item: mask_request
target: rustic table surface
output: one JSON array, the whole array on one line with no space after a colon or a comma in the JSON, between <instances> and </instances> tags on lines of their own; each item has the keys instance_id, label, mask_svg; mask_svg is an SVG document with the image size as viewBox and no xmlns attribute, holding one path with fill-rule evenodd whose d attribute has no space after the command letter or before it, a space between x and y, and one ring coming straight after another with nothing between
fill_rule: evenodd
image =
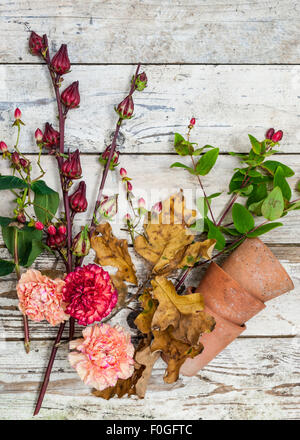
<instances>
[{"instance_id":1,"label":"rustic table surface","mask_svg":"<svg viewBox=\"0 0 300 440\"><path fill-rule=\"evenodd\" d=\"M116 117L112 109L123 97L136 64L140 61L149 78L149 88L135 96L135 118L123 125L119 139L122 164L133 178L136 189L165 188L167 195L179 188L188 189L195 187L195 180L183 171L169 168L174 159L172 140L174 131L184 132L190 117L195 116L198 122L193 134L196 141L220 147L221 153L214 171L204 180L209 193L222 189L224 196L215 205L216 214L220 214L225 199L230 174L237 161L228 151L245 152L249 148L247 134L251 133L261 139L269 126L285 130L279 159L294 168L299 179L300 173L300 3L296 0L238 0L213 2L206 0L84 0L46 1L38 0L13 0L0 3L0 138L9 142L15 134L11 126L14 108L19 105L26 123L21 142L22 150L34 157L37 152L32 133L46 121L55 121L55 100L44 66L27 52L27 39L31 30L49 35L52 50L58 49L61 43L67 43L73 67L65 82L80 79L81 108L73 112L67 122L66 145L83 150L82 166L89 190L89 200L93 200L101 171L97 159L99 154L110 141ZM175 385L167 387L163 382L163 362L156 367L145 399L127 398L104 401L91 395L67 362L67 344L60 346L43 407L38 418L47 419L300 419L299 339L300 251L299 216L295 211L284 220L285 226L263 237L291 276L295 285L295 290L270 302L266 309L248 323L246 331L195 377L180 379ZM22 342L22 321L17 305L14 275L0 279L0 418L27 419L31 416L56 330L42 323L32 324L32 351L26 356ZM43 156L43 164L48 170L48 183L58 189L57 172L53 158ZM39 269L55 269L61 267L55 259L42 254L34 266ZM5 192L0 193L1 215L9 214L10 206ZM194 271L188 282L195 286L201 277L201 272ZM78 225L92 216L89 211L78 220ZM145 270L141 261L135 260L140 275ZM1 239L1 258L8 256ZM1 172L6 173L5 164L1 161ZM295 188L296 178L290 181ZM117 178L108 182L111 187Z\"/></svg>"}]
</instances>

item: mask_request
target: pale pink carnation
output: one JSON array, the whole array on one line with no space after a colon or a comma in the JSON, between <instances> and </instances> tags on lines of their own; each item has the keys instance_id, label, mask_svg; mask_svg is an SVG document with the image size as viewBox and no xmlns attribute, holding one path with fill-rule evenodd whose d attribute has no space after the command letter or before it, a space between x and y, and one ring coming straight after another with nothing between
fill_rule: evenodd
<instances>
[{"instance_id":1,"label":"pale pink carnation","mask_svg":"<svg viewBox=\"0 0 300 440\"><path fill-rule=\"evenodd\" d=\"M65 306L62 299L62 292L65 282L60 279L53 280L48 277L43 275L38 270L30 269L23 273L17 285L17 292L19 300L19 308L23 314L27 315L31 320L39 322L45 319L54 326L69 318L64 312Z\"/></svg>"},{"instance_id":2,"label":"pale pink carnation","mask_svg":"<svg viewBox=\"0 0 300 440\"><path fill-rule=\"evenodd\" d=\"M133 374L134 368L134 362L133 358L134 352L134 348L131 342L130 334L117 324L114 328L107 324L95 324L94 326L86 327L83 331L83 339L78 339L70 342L70 349L77 350L69 353L69 360L72 367L76 369L82 381L87 385L101 391L108 387L116 385L118 379L127 379Z\"/></svg>"}]
</instances>

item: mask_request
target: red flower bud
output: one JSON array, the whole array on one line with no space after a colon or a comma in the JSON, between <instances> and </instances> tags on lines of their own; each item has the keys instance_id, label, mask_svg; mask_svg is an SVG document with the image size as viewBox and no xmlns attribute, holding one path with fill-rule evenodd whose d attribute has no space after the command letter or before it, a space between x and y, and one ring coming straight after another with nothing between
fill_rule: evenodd
<instances>
[{"instance_id":1,"label":"red flower bud","mask_svg":"<svg viewBox=\"0 0 300 440\"><path fill-rule=\"evenodd\" d=\"M35 135L36 143L39 144L41 143L43 138L43 134L41 130L39 128L35 131Z\"/></svg>"},{"instance_id":2,"label":"red flower bud","mask_svg":"<svg viewBox=\"0 0 300 440\"><path fill-rule=\"evenodd\" d=\"M64 247L66 243L66 234L61 234L58 230L55 235L48 235L46 242L47 246L48 246L52 249L58 249Z\"/></svg>"},{"instance_id":3,"label":"red flower bud","mask_svg":"<svg viewBox=\"0 0 300 440\"><path fill-rule=\"evenodd\" d=\"M34 225L37 230L43 230L44 226L42 222L38 221L34 223L36 224Z\"/></svg>"},{"instance_id":4,"label":"red flower bud","mask_svg":"<svg viewBox=\"0 0 300 440\"><path fill-rule=\"evenodd\" d=\"M90 241L90 239L87 226L84 229L76 235L73 240L71 249L73 254L78 257L82 257L88 255L91 246Z\"/></svg>"},{"instance_id":5,"label":"red flower bud","mask_svg":"<svg viewBox=\"0 0 300 440\"><path fill-rule=\"evenodd\" d=\"M67 230L66 226L64 225L60 225L58 229L59 233L63 235L66 234Z\"/></svg>"},{"instance_id":6,"label":"red flower bud","mask_svg":"<svg viewBox=\"0 0 300 440\"><path fill-rule=\"evenodd\" d=\"M23 166L21 167L25 169L29 167L29 163L30 164L28 160L23 158L20 158L20 165Z\"/></svg>"},{"instance_id":7,"label":"red flower bud","mask_svg":"<svg viewBox=\"0 0 300 440\"><path fill-rule=\"evenodd\" d=\"M68 160L67 158L62 165L62 167L61 171L64 176L70 179L78 179L80 178L82 174L82 170L80 160L80 156L78 148L75 152L69 154Z\"/></svg>"},{"instance_id":8,"label":"red flower bud","mask_svg":"<svg viewBox=\"0 0 300 440\"><path fill-rule=\"evenodd\" d=\"M152 210L154 212L159 214L162 210L162 202L157 202L157 203L153 205Z\"/></svg>"},{"instance_id":9,"label":"red flower bud","mask_svg":"<svg viewBox=\"0 0 300 440\"><path fill-rule=\"evenodd\" d=\"M20 109L18 108L16 108L14 114L15 119L17 120L21 119L21 114L22 116Z\"/></svg>"},{"instance_id":10,"label":"red flower bud","mask_svg":"<svg viewBox=\"0 0 300 440\"><path fill-rule=\"evenodd\" d=\"M273 134L272 139L273 142L278 142L282 139L283 135L283 131L281 130L277 131L277 132Z\"/></svg>"},{"instance_id":11,"label":"red flower bud","mask_svg":"<svg viewBox=\"0 0 300 440\"><path fill-rule=\"evenodd\" d=\"M86 211L87 207L86 192L86 185L84 181L80 182L78 187L76 191L69 197L69 201L70 207L73 211L78 212L82 212Z\"/></svg>"},{"instance_id":12,"label":"red flower bud","mask_svg":"<svg viewBox=\"0 0 300 440\"><path fill-rule=\"evenodd\" d=\"M133 188L131 183L128 181L127 182L127 191L132 191Z\"/></svg>"},{"instance_id":13,"label":"red flower bud","mask_svg":"<svg viewBox=\"0 0 300 440\"><path fill-rule=\"evenodd\" d=\"M127 172L126 169L122 168L120 170L120 174L122 178L123 176L123 178L127 176Z\"/></svg>"},{"instance_id":14,"label":"red flower bud","mask_svg":"<svg viewBox=\"0 0 300 440\"><path fill-rule=\"evenodd\" d=\"M61 99L64 105L69 108L75 108L79 106L80 102L79 85L79 81L75 81L63 91L61 95Z\"/></svg>"},{"instance_id":15,"label":"red flower bud","mask_svg":"<svg viewBox=\"0 0 300 440\"><path fill-rule=\"evenodd\" d=\"M108 160L110 154L110 150L111 146L108 146L105 150L101 155L99 159L99 162L103 165L105 166ZM110 165L110 170L113 170L118 164L119 156L119 152L117 151L115 151L112 158Z\"/></svg>"},{"instance_id":16,"label":"red flower bud","mask_svg":"<svg viewBox=\"0 0 300 440\"><path fill-rule=\"evenodd\" d=\"M26 218L24 212L19 212L17 216L17 219L19 223L23 223L23 225L26 221Z\"/></svg>"},{"instance_id":17,"label":"red flower bud","mask_svg":"<svg viewBox=\"0 0 300 440\"><path fill-rule=\"evenodd\" d=\"M52 68L57 74L62 75L66 73L70 70L70 61L68 55L67 45L66 44L62 44L58 52L55 54L50 63Z\"/></svg>"},{"instance_id":18,"label":"red flower bud","mask_svg":"<svg viewBox=\"0 0 300 440\"><path fill-rule=\"evenodd\" d=\"M128 212L124 217L125 224L126 223L131 221L131 216Z\"/></svg>"},{"instance_id":19,"label":"red flower bud","mask_svg":"<svg viewBox=\"0 0 300 440\"><path fill-rule=\"evenodd\" d=\"M56 233L56 229L54 225L49 225L47 229L48 234L53 235L57 234Z\"/></svg>"},{"instance_id":20,"label":"red flower bud","mask_svg":"<svg viewBox=\"0 0 300 440\"><path fill-rule=\"evenodd\" d=\"M139 199L138 200L138 207L141 208L145 208L146 204L145 200L143 199L145 198L141 198Z\"/></svg>"},{"instance_id":21,"label":"red flower bud","mask_svg":"<svg viewBox=\"0 0 300 440\"><path fill-rule=\"evenodd\" d=\"M0 144L0 150L2 153L6 153L8 150L8 148L5 142L1 141Z\"/></svg>"},{"instance_id":22,"label":"red flower bud","mask_svg":"<svg viewBox=\"0 0 300 440\"><path fill-rule=\"evenodd\" d=\"M44 43L43 38L34 32L31 32L31 34L29 40L29 47L31 54L36 55L41 54L42 51L44 47Z\"/></svg>"},{"instance_id":23,"label":"red flower bud","mask_svg":"<svg viewBox=\"0 0 300 440\"><path fill-rule=\"evenodd\" d=\"M11 156L11 160L14 167L18 169L20 168L20 158L19 153L15 152L13 152Z\"/></svg>"},{"instance_id":24,"label":"red flower bud","mask_svg":"<svg viewBox=\"0 0 300 440\"><path fill-rule=\"evenodd\" d=\"M190 125L194 126L196 122L195 118L192 118L190 121Z\"/></svg>"},{"instance_id":25,"label":"red flower bud","mask_svg":"<svg viewBox=\"0 0 300 440\"><path fill-rule=\"evenodd\" d=\"M45 129L42 140L43 144L46 148L52 149L58 146L59 142L60 135L58 131L55 130L52 126L52 125L47 122L45 125Z\"/></svg>"},{"instance_id":26,"label":"red flower bud","mask_svg":"<svg viewBox=\"0 0 300 440\"><path fill-rule=\"evenodd\" d=\"M274 136L275 131L274 128L270 128L266 133L265 137L267 138L265 139L270 139L271 141L273 134Z\"/></svg>"},{"instance_id":27,"label":"red flower bud","mask_svg":"<svg viewBox=\"0 0 300 440\"><path fill-rule=\"evenodd\" d=\"M144 90L145 87L147 87L147 82L148 80L145 72L143 72L138 75L137 76L135 84L137 90L140 91Z\"/></svg>"},{"instance_id":28,"label":"red flower bud","mask_svg":"<svg viewBox=\"0 0 300 440\"><path fill-rule=\"evenodd\" d=\"M119 114L120 118L125 119L130 119L132 116L134 109L134 105L133 100L131 95L129 95L121 102L115 110Z\"/></svg>"}]
</instances>

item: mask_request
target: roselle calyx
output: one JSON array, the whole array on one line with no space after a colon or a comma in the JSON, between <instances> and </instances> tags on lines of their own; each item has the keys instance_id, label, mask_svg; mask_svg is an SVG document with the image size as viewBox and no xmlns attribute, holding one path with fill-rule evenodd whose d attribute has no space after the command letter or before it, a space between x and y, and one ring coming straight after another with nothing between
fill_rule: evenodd
<instances>
[{"instance_id":1,"label":"roselle calyx","mask_svg":"<svg viewBox=\"0 0 300 440\"><path fill-rule=\"evenodd\" d=\"M99 162L103 165L105 166L108 161L108 159L110 154L110 150L111 146L108 146L105 150L101 155L99 159ZM119 161L119 152L117 151L115 151L112 158L109 169L112 170L116 168L119 164L118 159Z\"/></svg>"},{"instance_id":2,"label":"roselle calyx","mask_svg":"<svg viewBox=\"0 0 300 440\"><path fill-rule=\"evenodd\" d=\"M70 196L69 195L69 200L70 208L75 212L82 212L86 211L88 203L87 204L86 195L86 185L84 181L81 181L76 191Z\"/></svg>"},{"instance_id":3,"label":"roselle calyx","mask_svg":"<svg viewBox=\"0 0 300 440\"><path fill-rule=\"evenodd\" d=\"M133 100L131 95L128 95L115 109L121 119L129 119L132 117L134 109L134 105Z\"/></svg>"},{"instance_id":4,"label":"roselle calyx","mask_svg":"<svg viewBox=\"0 0 300 440\"><path fill-rule=\"evenodd\" d=\"M59 50L54 56L52 59L50 64L52 69L59 75L63 75L69 71L70 69L70 61L68 55L67 45L66 44L62 44Z\"/></svg>"},{"instance_id":5,"label":"roselle calyx","mask_svg":"<svg viewBox=\"0 0 300 440\"><path fill-rule=\"evenodd\" d=\"M32 55L40 55L42 52L44 48L44 42L43 38L33 31L32 30L29 40L29 49Z\"/></svg>"},{"instance_id":6,"label":"roselle calyx","mask_svg":"<svg viewBox=\"0 0 300 440\"><path fill-rule=\"evenodd\" d=\"M48 149L55 149L59 144L59 140L60 136L59 132L54 129L51 124L47 122L45 125L45 128L42 140L43 144L44 147Z\"/></svg>"},{"instance_id":7,"label":"roselle calyx","mask_svg":"<svg viewBox=\"0 0 300 440\"><path fill-rule=\"evenodd\" d=\"M141 91L143 91L147 86L147 80L148 82L147 76L145 72L143 72L139 74L138 73L135 83L136 90Z\"/></svg>"},{"instance_id":8,"label":"roselle calyx","mask_svg":"<svg viewBox=\"0 0 300 440\"><path fill-rule=\"evenodd\" d=\"M66 177L71 180L77 179L81 178L82 172L82 170L80 160L80 154L78 149L74 152L69 154L69 157L63 162L61 170L62 175Z\"/></svg>"},{"instance_id":9,"label":"roselle calyx","mask_svg":"<svg viewBox=\"0 0 300 440\"><path fill-rule=\"evenodd\" d=\"M91 246L88 228L86 225L83 230L76 235L73 240L71 249L73 254L78 257L83 257L87 255L88 255Z\"/></svg>"},{"instance_id":10,"label":"roselle calyx","mask_svg":"<svg viewBox=\"0 0 300 440\"><path fill-rule=\"evenodd\" d=\"M75 81L62 92L61 96L61 100L65 106L71 109L78 107L80 103L79 85L79 81Z\"/></svg>"},{"instance_id":11,"label":"roselle calyx","mask_svg":"<svg viewBox=\"0 0 300 440\"><path fill-rule=\"evenodd\" d=\"M118 210L118 194L115 195L110 197L105 195L102 198L99 206L98 211L101 217L111 220L116 214Z\"/></svg>"}]
</instances>

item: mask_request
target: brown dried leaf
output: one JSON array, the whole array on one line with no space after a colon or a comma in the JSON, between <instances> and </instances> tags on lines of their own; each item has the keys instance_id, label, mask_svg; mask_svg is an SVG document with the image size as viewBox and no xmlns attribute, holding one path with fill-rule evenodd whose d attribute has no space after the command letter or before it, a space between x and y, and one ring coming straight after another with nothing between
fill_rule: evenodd
<instances>
[{"instance_id":1,"label":"brown dried leaf","mask_svg":"<svg viewBox=\"0 0 300 440\"><path fill-rule=\"evenodd\" d=\"M154 313L155 313L157 306L157 301L155 301L152 297L151 293L151 289L146 289L144 293L139 297L139 301L140 301L143 308L143 310L136 318L134 322L137 327L142 333L147 334L151 333L151 325Z\"/></svg>"},{"instance_id":2,"label":"brown dried leaf","mask_svg":"<svg viewBox=\"0 0 300 440\"><path fill-rule=\"evenodd\" d=\"M143 369L141 377L138 380L136 384L136 393L140 398L144 398L147 388L149 380L150 379L153 367L157 360L160 356L160 352L152 352L149 346L147 346L141 350L136 352L135 360L141 365L146 367Z\"/></svg>"},{"instance_id":3,"label":"brown dried leaf","mask_svg":"<svg viewBox=\"0 0 300 440\"><path fill-rule=\"evenodd\" d=\"M186 260L199 259L202 255L205 259L209 254L210 249L215 242L214 240L207 240L201 246L201 242L193 243L194 238L187 226L194 221L196 215L195 211L185 209L185 205L184 198L181 191L162 203L162 211L157 218L151 218L149 222L145 222L144 227L145 236L139 235L136 239L134 245L136 252L148 261L153 267L153 274L169 274L174 270L184 266Z\"/></svg>"},{"instance_id":4,"label":"brown dried leaf","mask_svg":"<svg viewBox=\"0 0 300 440\"><path fill-rule=\"evenodd\" d=\"M113 283L113 284L116 289L118 293L118 301L116 307L120 307L124 305L128 292L128 287L118 275L111 275L111 279Z\"/></svg>"},{"instance_id":5,"label":"brown dried leaf","mask_svg":"<svg viewBox=\"0 0 300 440\"><path fill-rule=\"evenodd\" d=\"M95 262L102 266L111 266L119 268L116 275L120 280L126 281L132 284L137 284L136 271L128 251L128 244L126 240L122 239L117 239L112 233L110 224L106 222L97 226L95 234L91 237L91 244L96 253Z\"/></svg>"}]
</instances>

